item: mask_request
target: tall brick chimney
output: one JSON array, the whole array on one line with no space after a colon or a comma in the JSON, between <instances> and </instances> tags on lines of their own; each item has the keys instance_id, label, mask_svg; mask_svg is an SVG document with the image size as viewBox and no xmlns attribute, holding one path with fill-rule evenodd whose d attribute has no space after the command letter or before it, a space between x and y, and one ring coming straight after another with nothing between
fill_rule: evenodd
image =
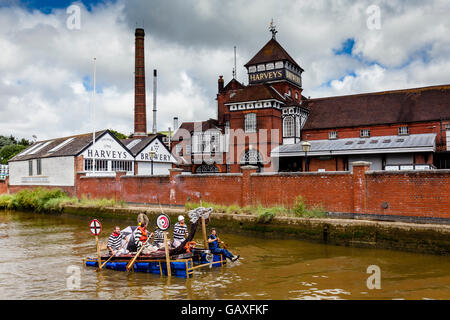
<instances>
[{"instance_id":1,"label":"tall brick chimney","mask_svg":"<svg viewBox=\"0 0 450 320\"><path fill-rule=\"evenodd\" d=\"M144 45L144 41L145 33L143 28L137 28L135 32L135 102L134 111L135 115L134 122L134 136L147 136L146 104L145 77Z\"/></svg>"}]
</instances>

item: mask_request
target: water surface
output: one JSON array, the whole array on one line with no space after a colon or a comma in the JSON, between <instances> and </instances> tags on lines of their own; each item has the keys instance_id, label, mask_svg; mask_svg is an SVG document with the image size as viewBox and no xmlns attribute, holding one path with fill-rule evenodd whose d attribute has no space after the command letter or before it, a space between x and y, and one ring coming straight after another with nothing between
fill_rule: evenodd
<instances>
[{"instance_id":1,"label":"water surface","mask_svg":"<svg viewBox=\"0 0 450 320\"><path fill-rule=\"evenodd\" d=\"M107 270L96 272L94 268L84 267L82 261L84 257L96 255L95 238L90 234L88 226L90 218L13 212L0 212L0 299L450 299L450 257L382 250L333 246L294 240L274 240L219 231L219 236L226 241L234 254L241 254L241 259L237 262L228 264L222 268L203 269L197 270L191 279L169 278L147 273L129 273ZM378 265L381 271L381 289L368 289L366 282L369 276L366 272L369 265ZM103 230L100 241L105 241L116 224L125 227L128 223L102 219ZM74 275L73 270L79 270L79 288L69 289L67 283ZM197 233L197 242L202 243L201 234Z\"/></svg>"}]
</instances>

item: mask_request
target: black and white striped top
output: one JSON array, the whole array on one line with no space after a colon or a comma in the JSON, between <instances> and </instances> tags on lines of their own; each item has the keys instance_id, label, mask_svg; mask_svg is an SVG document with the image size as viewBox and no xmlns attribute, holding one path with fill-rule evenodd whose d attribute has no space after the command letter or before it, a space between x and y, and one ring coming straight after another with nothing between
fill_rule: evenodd
<instances>
[{"instance_id":1,"label":"black and white striped top","mask_svg":"<svg viewBox=\"0 0 450 320\"><path fill-rule=\"evenodd\" d=\"M178 240L183 241L185 240L185 234L187 234L188 230L187 226L185 225L182 226L178 221L174 226L173 235L174 240Z\"/></svg>"},{"instance_id":2,"label":"black and white striped top","mask_svg":"<svg viewBox=\"0 0 450 320\"><path fill-rule=\"evenodd\" d=\"M118 250L120 249L122 245L122 241L124 237L124 235L123 234L119 234L118 236L113 232L110 236L108 240L107 246L109 247L113 250Z\"/></svg>"},{"instance_id":3,"label":"black and white striped top","mask_svg":"<svg viewBox=\"0 0 450 320\"><path fill-rule=\"evenodd\" d=\"M164 235L162 230L158 228L156 228L154 232L154 243L159 244L164 243Z\"/></svg>"}]
</instances>

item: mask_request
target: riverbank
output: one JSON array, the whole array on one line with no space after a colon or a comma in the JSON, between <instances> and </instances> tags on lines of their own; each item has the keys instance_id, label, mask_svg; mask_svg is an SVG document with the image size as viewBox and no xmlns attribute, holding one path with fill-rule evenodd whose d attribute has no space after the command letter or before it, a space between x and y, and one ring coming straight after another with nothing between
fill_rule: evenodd
<instances>
[{"instance_id":1,"label":"riverbank","mask_svg":"<svg viewBox=\"0 0 450 320\"><path fill-rule=\"evenodd\" d=\"M425 224L398 222L335 218L308 218L275 216L268 220L261 219L259 215L249 214L236 214L213 212L211 216L210 226L227 229L236 233L250 233L274 239L293 239L306 240L333 245L396 250L444 255L450 255L450 225L438 224ZM140 206L114 207L104 207L100 208L78 205L66 205L62 212L66 214L99 218L134 220L138 213L145 212L153 221L163 210L175 224L178 215L187 213L184 207L177 208Z\"/></svg>"}]
</instances>

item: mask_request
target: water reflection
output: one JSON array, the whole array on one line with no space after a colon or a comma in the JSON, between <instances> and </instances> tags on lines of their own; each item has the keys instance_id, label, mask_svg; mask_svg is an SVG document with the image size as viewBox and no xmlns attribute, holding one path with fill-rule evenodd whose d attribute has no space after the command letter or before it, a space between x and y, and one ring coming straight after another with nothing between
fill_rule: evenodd
<instances>
[{"instance_id":1,"label":"water reflection","mask_svg":"<svg viewBox=\"0 0 450 320\"><path fill-rule=\"evenodd\" d=\"M94 268L85 268L81 262L84 257L96 255L95 242L88 229L89 217L56 216L25 213L0 212L0 299L7 299L450 299L450 257L391 251L330 246L293 240L275 240L221 231L221 238L225 239L234 254L240 254L242 258L221 268L208 268L196 270L193 278L188 279L150 274L118 272L106 269L96 273ZM367 275L366 270L369 265L378 265L382 271L381 290L369 290L366 285ZM66 287L69 265L80 269L80 289L70 289ZM102 242L106 240L117 221L103 220ZM123 221L118 224L124 227Z\"/></svg>"}]
</instances>

